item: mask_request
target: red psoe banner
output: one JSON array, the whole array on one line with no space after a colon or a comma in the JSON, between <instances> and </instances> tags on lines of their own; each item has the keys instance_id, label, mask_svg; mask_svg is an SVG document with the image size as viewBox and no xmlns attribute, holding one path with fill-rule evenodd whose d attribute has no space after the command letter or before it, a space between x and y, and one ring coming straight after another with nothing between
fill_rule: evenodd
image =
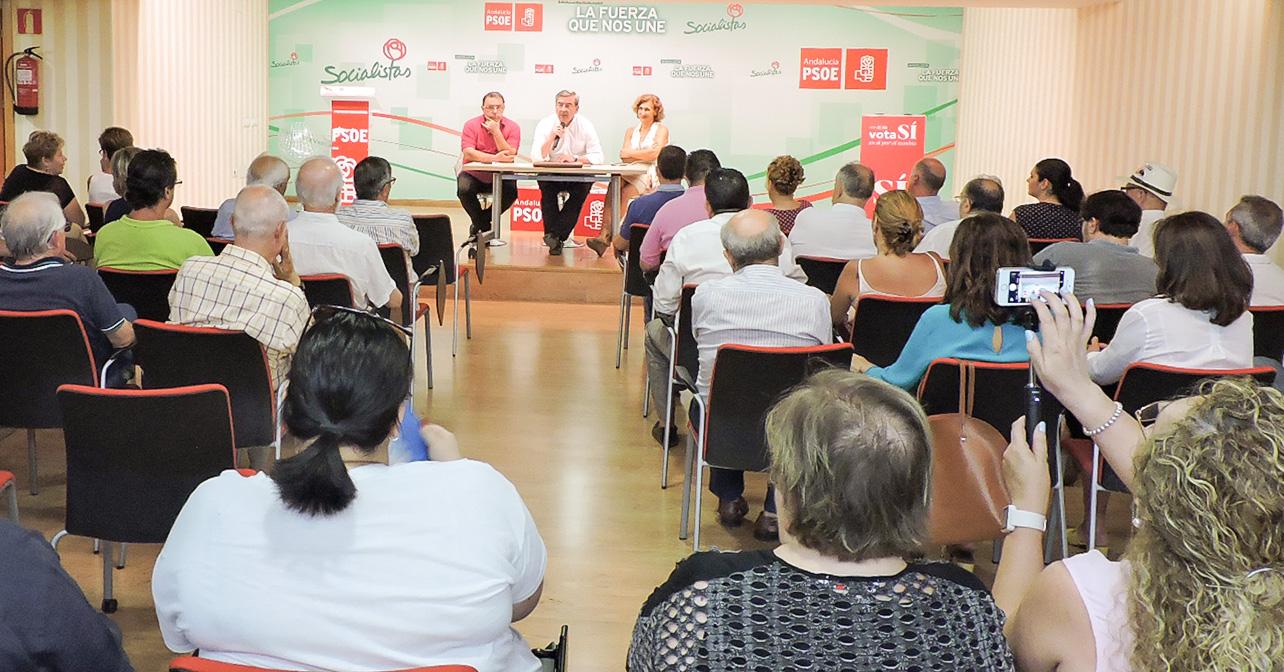
<instances>
[{"instance_id":1,"label":"red psoe banner","mask_svg":"<svg viewBox=\"0 0 1284 672\"><path fill-rule=\"evenodd\" d=\"M344 186L341 198L342 204L350 204L355 198L355 190L353 184L353 172L357 163L368 157L369 143L369 101L342 100L336 99L331 104L332 141L331 155L344 174Z\"/></svg>"},{"instance_id":2,"label":"red psoe banner","mask_svg":"<svg viewBox=\"0 0 1284 672\"><path fill-rule=\"evenodd\" d=\"M862 123L860 162L875 173L875 195L866 204L867 215L872 216L877 197L885 192L904 188L914 164L923 158L925 151L926 116L863 116Z\"/></svg>"},{"instance_id":3,"label":"red psoe banner","mask_svg":"<svg viewBox=\"0 0 1284 672\"><path fill-rule=\"evenodd\" d=\"M540 201L541 193L538 188L519 188L519 195L510 212L510 228L514 231L543 231L542 212ZM598 235L604 222L605 193L596 189L588 196L572 235L594 237Z\"/></svg>"}]
</instances>

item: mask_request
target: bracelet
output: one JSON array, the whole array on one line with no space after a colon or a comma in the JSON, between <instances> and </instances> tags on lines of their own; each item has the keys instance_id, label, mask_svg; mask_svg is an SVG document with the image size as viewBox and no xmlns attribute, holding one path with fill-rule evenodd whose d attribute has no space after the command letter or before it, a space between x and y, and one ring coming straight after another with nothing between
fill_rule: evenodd
<instances>
[{"instance_id":1,"label":"bracelet","mask_svg":"<svg viewBox=\"0 0 1284 672\"><path fill-rule=\"evenodd\" d=\"M1114 412L1106 422L1098 427L1091 429L1084 429L1085 436L1092 437L1101 433L1112 426L1119 418L1123 412L1123 405L1116 400Z\"/></svg>"}]
</instances>

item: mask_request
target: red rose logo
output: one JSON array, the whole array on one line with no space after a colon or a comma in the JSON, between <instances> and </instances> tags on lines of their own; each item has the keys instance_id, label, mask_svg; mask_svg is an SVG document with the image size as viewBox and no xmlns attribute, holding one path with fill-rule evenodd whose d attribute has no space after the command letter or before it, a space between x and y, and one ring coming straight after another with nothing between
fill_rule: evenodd
<instances>
[{"instance_id":1,"label":"red rose logo","mask_svg":"<svg viewBox=\"0 0 1284 672\"><path fill-rule=\"evenodd\" d=\"M772 69L779 69L780 65L779 61L773 61L771 65Z\"/></svg>"},{"instance_id":2,"label":"red rose logo","mask_svg":"<svg viewBox=\"0 0 1284 672\"><path fill-rule=\"evenodd\" d=\"M600 59L596 58L593 61L593 63L594 67L598 67L601 63Z\"/></svg>"},{"instance_id":3,"label":"red rose logo","mask_svg":"<svg viewBox=\"0 0 1284 672\"><path fill-rule=\"evenodd\" d=\"M383 53L386 58L393 62L397 61L405 57L407 49L405 44L400 39L392 38L385 42L383 46Z\"/></svg>"},{"instance_id":4,"label":"red rose logo","mask_svg":"<svg viewBox=\"0 0 1284 672\"><path fill-rule=\"evenodd\" d=\"M292 52L290 55L290 60L294 61L298 59L298 55L297 52Z\"/></svg>"},{"instance_id":5,"label":"red rose logo","mask_svg":"<svg viewBox=\"0 0 1284 672\"><path fill-rule=\"evenodd\" d=\"M737 19L744 14L744 9L742 5L738 3L734 3L727 6L727 14L733 19Z\"/></svg>"}]
</instances>

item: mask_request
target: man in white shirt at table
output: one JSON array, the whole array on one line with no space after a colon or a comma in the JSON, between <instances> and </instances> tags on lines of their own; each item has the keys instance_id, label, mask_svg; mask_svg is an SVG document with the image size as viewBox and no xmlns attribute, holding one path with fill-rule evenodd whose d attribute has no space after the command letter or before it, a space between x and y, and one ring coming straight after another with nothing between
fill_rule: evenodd
<instances>
[{"instance_id":1,"label":"man in white shirt at table","mask_svg":"<svg viewBox=\"0 0 1284 672\"><path fill-rule=\"evenodd\" d=\"M1250 195L1241 197L1240 201L1227 212L1224 225L1252 271L1254 279L1253 289L1250 301L1250 306L1271 306L1284 305L1284 270L1265 254L1279 237L1284 226L1284 214L1279 205L1263 197Z\"/></svg>"},{"instance_id":2,"label":"man in white shirt at table","mask_svg":"<svg viewBox=\"0 0 1284 672\"><path fill-rule=\"evenodd\" d=\"M857 162L850 162L839 169L834 184L831 209L808 208L799 213L789 237L795 256L804 256L848 260L874 257L877 253L873 237L872 223L865 213L866 204L873 194L875 175L871 169Z\"/></svg>"},{"instance_id":3,"label":"man in white shirt at table","mask_svg":"<svg viewBox=\"0 0 1284 672\"><path fill-rule=\"evenodd\" d=\"M535 129L532 155L535 161L549 161L587 165L603 164L604 154L596 129L589 120L579 115L579 94L564 89L556 95L555 114L541 120ZM542 219L545 231L544 242L550 249L550 255L561 255L563 247L583 247L571 238L582 208L592 188L592 181L559 180L555 179L540 179ZM564 200L559 196L563 193L567 194Z\"/></svg>"}]
</instances>

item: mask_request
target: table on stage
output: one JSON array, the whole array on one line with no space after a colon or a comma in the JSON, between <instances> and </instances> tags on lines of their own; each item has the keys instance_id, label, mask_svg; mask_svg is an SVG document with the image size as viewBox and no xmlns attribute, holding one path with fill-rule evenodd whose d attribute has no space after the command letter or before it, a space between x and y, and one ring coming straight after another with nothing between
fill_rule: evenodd
<instances>
[{"instance_id":1,"label":"table on stage","mask_svg":"<svg viewBox=\"0 0 1284 672\"><path fill-rule=\"evenodd\" d=\"M621 178L638 176L647 172L647 168L634 165L596 165L566 164L562 166L537 166L528 162L501 163L469 162L462 167L464 171L493 173L496 179L492 179L492 229L477 240L477 244L482 244L498 236L502 213L498 205L502 203L502 180L508 180L554 178L559 180L596 182L604 178L608 180L607 201L612 207L612 221L606 223L614 234L623 216L620 202Z\"/></svg>"}]
</instances>

